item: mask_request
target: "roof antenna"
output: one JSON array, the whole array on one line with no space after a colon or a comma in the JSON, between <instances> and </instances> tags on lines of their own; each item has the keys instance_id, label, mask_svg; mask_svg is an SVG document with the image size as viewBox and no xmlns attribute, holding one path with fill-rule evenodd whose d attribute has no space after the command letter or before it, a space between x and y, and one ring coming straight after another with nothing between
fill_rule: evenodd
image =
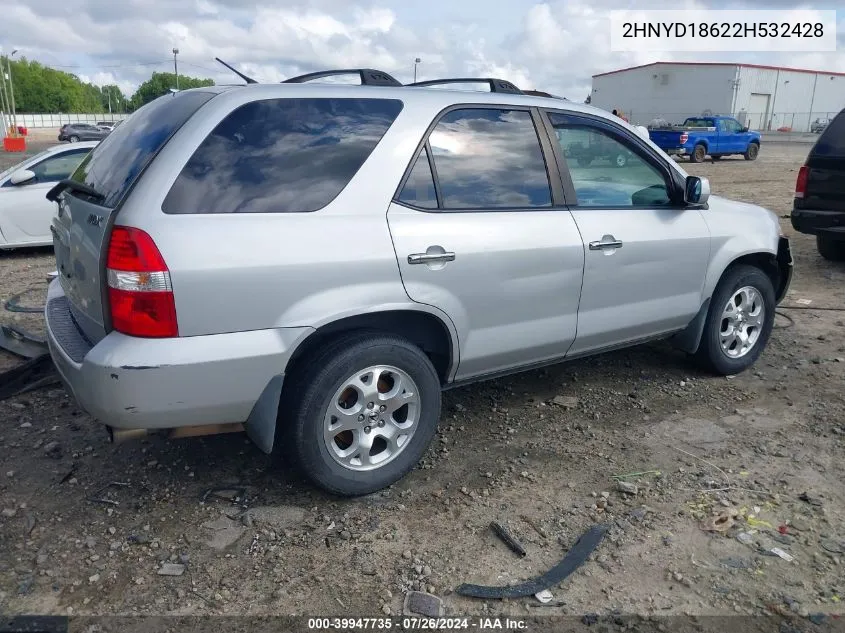
<instances>
[{"instance_id":1,"label":"roof antenna","mask_svg":"<svg viewBox=\"0 0 845 633\"><path fill-rule=\"evenodd\" d=\"M248 84L254 84L258 82L250 77L242 73L230 65L219 58L215 57L215 60L236 74L241 78Z\"/></svg>"}]
</instances>

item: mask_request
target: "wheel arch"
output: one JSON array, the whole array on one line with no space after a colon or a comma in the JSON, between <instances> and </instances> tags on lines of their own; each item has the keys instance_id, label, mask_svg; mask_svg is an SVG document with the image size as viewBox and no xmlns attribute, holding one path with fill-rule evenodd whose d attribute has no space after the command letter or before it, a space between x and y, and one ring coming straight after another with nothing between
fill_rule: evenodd
<instances>
[{"instance_id":1,"label":"wheel arch","mask_svg":"<svg viewBox=\"0 0 845 633\"><path fill-rule=\"evenodd\" d=\"M785 294L791 278L791 258L788 258L788 241L782 240L782 245L777 255L766 251L752 251L738 255L724 265L718 275L708 276L701 306L695 317L685 329L674 336L672 341L680 349L689 353L695 353L698 349L702 336L712 296L719 284L729 271L740 265L748 265L756 267L769 277L775 290L776 302L780 302Z\"/></svg>"},{"instance_id":2,"label":"wheel arch","mask_svg":"<svg viewBox=\"0 0 845 633\"><path fill-rule=\"evenodd\" d=\"M355 331L373 331L398 335L409 340L421 348L431 360L443 385L452 380L458 359L458 337L453 325L449 319L425 310L409 308L385 310L342 317L327 322L316 328L314 332L300 342L289 359L285 373L292 373L312 353L336 337Z\"/></svg>"}]
</instances>

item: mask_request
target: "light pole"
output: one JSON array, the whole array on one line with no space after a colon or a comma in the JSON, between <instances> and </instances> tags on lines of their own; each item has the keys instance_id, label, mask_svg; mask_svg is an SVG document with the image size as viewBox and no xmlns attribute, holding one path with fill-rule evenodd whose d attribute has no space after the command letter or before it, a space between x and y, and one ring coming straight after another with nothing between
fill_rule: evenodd
<instances>
[{"instance_id":1,"label":"light pole","mask_svg":"<svg viewBox=\"0 0 845 633\"><path fill-rule=\"evenodd\" d=\"M417 66L420 62L421 64L421 59L417 56L414 61L414 83L416 83L417 79Z\"/></svg>"},{"instance_id":2,"label":"light pole","mask_svg":"<svg viewBox=\"0 0 845 633\"><path fill-rule=\"evenodd\" d=\"M11 112L10 103L6 86L6 68L4 64L4 56L0 55L0 111L2 111L2 118L0 122L2 125L2 134L0 138L4 138L10 133L11 119Z\"/></svg>"},{"instance_id":3,"label":"light pole","mask_svg":"<svg viewBox=\"0 0 845 633\"><path fill-rule=\"evenodd\" d=\"M19 51L15 48L7 59L8 70L10 89L10 94L11 106L10 104L12 118L13 120L14 136L17 136L18 132L18 128L17 123L13 81L11 63L11 58Z\"/></svg>"},{"instance_id":4,"label":"light pole","mask_svg":"<svg viewBox=\"0 0 845 633\"><path fill-rule=\"evenodd\" d=\"M174 71L176 78L176 89L179 90L179 80L177 60L177 56L179 53L179 48L173 48L172 51L174 59Z\"/></svg>"}]
</instances>

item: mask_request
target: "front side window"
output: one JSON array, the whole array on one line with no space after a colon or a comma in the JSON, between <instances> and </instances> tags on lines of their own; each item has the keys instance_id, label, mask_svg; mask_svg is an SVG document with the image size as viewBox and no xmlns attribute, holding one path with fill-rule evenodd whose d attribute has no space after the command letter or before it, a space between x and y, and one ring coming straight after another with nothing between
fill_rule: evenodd
<instances>
[{"instance_id":1,"label":"front side window","mask_svg":"<svg viewBox=\"0 0 845 633\"><path fill-rule=\"evenodd\" d=\"M69 178L89 151L89 149L62 153L61 155L48 158L29 168L36 174L36 182L42 183L55 182Z\"/></svg>"},{"instance_id":2,"label":"front side window","mask_svg":"<svg viewBox=\"0 0 845 633\"><path fill-rule=\"evenodd\" d=\"M636 153L631 145L613 133L584 119L561 114L551 113L549 117L562 152L565 156L577 198L577 207L643 207L666 206L671 204L670 190L664 174L655 166Z\"/></svg>"},{"instance_id":3,"label":"front side window","mask_svg":"<svg viewBox=\"0 0 845 633\"><path fill-rule=\"evenodd\" d=\"M489 108L463 108L448 112L438 122L429 138L443 209L510 209L548 207L552 205L550 185L539 139L529 111Z\"/></svg>"},{"instance_id":4,"label":"front side window","mask_svg":"<svg viewBox=\"0 0 845 633\"><path fill-rule=\"evenodd\" d=\"M171 214L256 213L312 212L326 206L343 190L367 159L402 109L400 100L366 98L346 99L313 98L260 100L243 105L224 118L197 149L182 170L163 203L163 212Z\"/></svg>"}]
</instances>

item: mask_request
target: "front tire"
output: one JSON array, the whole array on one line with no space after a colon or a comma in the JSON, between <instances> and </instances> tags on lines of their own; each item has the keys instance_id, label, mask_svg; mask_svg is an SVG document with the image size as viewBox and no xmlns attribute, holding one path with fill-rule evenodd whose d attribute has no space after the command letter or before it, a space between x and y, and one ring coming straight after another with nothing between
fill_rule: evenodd
<instances>
[{"instance_id":1,"label":"front tire","mask_svg":"<svg viewBox=\"0 0 845 633\"><path fill-rule=\"evenodd\" d=\"M837 240L822 236L816 236L817 245L817 249L820 255L824 258L831 261L845 261L845 240Z\"/></svg>"},{"instance_id":2,"label":"front tire","mask_svg":"<svg viewBox=\"0 0 845 633\"><path fill-rule=\"evenodd\" d=\"M69 141L72 143L75 143L79 141L80 140L78 136L74 135L73 135L69 137Z\"/></svg>"},{"instance_id":3,"label":"front tire","mask_svg":"<svg viewBox=\"0 0 845 633\"><path fill-rule=\"evenodd\" d=\"M744 155L745 160L751 161L756 160L759 153L759 148L760 148L759 144L755 143L750 143L745 152Z\"/></svg>"},{"instance_id":4,"label":"front tire","mask_svg":"<svg viewBox=\"0 0 845 633\"><path fill-rule=\"evenodd\" d=\"M620 168L625 167L628 161L627 154L621 153L615 156L614 163L615 167Z\"/></svg>"},{"instance_id":5,"label":"front tire","mask_svg":"<svg viewBox=\"0 0 845 633\"><path fill-rule=\"evenodd\" d=\"M712 296L701 340L695 356L698 363L706 369L720 375L734 375L746 370L758 359L767 343L773 328L776 304L774 289L771 279L760 269L750 265L739 265L727 270Z\"/></svg>"},{"instance_id":6,"label":"front tire","mask_svg":"<svg viewBox=\"0 0 845 633\"><path fill-rule=\"evenodd\" d=\"M353 496L368 494L393 484L413 469L429 445L436 431L441 408L441 384L437 373L429 358L416 346L399 336L360 333L344 336L323 347L304 363L284 391L291 396L283 399L278 436L286 433L294 457L306 476L323 489L338 495Z\"/></svg>"}]
</instances>

